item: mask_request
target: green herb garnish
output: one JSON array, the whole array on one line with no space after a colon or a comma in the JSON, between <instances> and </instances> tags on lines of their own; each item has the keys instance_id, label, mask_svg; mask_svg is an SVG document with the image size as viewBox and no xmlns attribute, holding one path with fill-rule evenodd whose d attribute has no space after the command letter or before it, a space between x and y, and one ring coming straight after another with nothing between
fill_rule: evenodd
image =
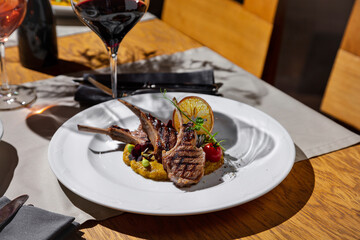
<instances>
[{"instance_id":1,"label":"green herb garnish","mask_svg":"<svg viewBox=\"0 0 360 240\"><path fill-rule=\"evenodd\" d=\"M225 151L225 148L219 144L225 140L217 141L215 138L215 136L219 133L217 132L213 133L215 134L211 134L204 126L203 128L204 120L204 119L200 117L197 117L195 121L193 120L188 116L178 107L177 102L174 101L170 99L166 96L166 94L167 92L165 88L162 92L161 88L160 91L163 94L163 98L167 100L178 109L181 113L183 115L190 121L194 123L193 130L195 130L197 131L201 129L205 131L207 135L207 141L210 142L214 143L215 146L217 146L221 147L222 150Z\"/></svg>"}]
</instances>

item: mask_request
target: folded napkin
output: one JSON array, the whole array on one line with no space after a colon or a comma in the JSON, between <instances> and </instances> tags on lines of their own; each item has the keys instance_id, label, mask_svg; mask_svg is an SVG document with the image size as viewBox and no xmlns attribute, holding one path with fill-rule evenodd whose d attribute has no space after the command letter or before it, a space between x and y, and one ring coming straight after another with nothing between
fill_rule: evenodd
<instances>
[{"instance_id":1,"label":"folded napkin","mask_svg":"<svg viewBox=\"0 0 360 240\"><path fill-rule=\"evenodd\" d=\"M158 73L132 73L118 74L118 88L119 96L121 96L125 93L127 95L151 92L160 92L160 89L167 89L168 92L180 91L185 92L196 92L208 94L217 94L217 86L214 85L214 76L212 68L207 70L195 71L190 72L172 73L156 72ZM111 89L111 82L109 74L84 74L83 81L79 81L82 83L75 93L75 100L86 105L94 105L112 99L112 97L94 86L88 81L89 76L107 87Z\"/></svg>"},{"instance_id":2,"label":"folded napkin","mask_svg":"<svg viewBox=\"0 0 360 240\"><path fill-rule=\"evenodd\" d=\"M9 223L6 224L0 231L0 240L15 240L24 239L28 240L59 239L67 239L72 233L73 235L79 224L75 222L73 217L66 216L54 213L32 206L23 205ZM4 196L0 198L0 208L11 201L6 197Z\"/></svg>"}]
</instances>

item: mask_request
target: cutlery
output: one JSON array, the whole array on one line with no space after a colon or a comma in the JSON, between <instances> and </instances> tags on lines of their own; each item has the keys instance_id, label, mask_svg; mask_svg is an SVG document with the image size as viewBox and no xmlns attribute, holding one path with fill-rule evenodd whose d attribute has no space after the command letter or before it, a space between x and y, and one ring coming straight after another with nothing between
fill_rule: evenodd
<instances>
[{"instance_id":1,"label":"cutlery","mask_svg":"<svg viewBox=\"0 0 360 240\"><path fill-rule=\"evenodd\" d=\"M160 91L166 89L167 92L192 92L206 94L214 94L218 95L215 90L211 89L193 88L173 87L168 87L162 88L164 87L159 87L155 88L145 88L139 89L132 91L122 91L122 96L130 96L138 94L149 93L160 93Z\"/></svg>"},{"instance_id":2,"label":"cutlery","mask_svg":"<svg viewBox=\"0 0 360 240\"><path fill-rule=\"evenodd\" d=\"M202 93L206 93L210 94L212 93L216 93L218 89L222 86L222 83L208 84L179 83L173 84L171 83L146 83L136 88L133 87L129 89L120 89L121 94L119 95L124 96L135 95L135 94L155 92L160 92L161 89L165 89L170 92L171 91L195 92ZM108 95L112 95L111 89L89 76L88 81L96 87L98 88ZM126 82L124 86L127 84Z\"/></svg>"},{"instance_id":3,"label":"cutlery","mask_svg":"<svg viewBox=\"0 0 360 240\"><path fill-rule=\"evenodd\" d=\"M97 81L93 78L92 77L88 77L88 81L96 87L103 91L105 93L111 96L112 96L112 90L106 86L101 83Z\"/></svg>"},{"instance_id":4,"label":"cutlery","mask_svg":"<svg viewBox=\"0 0 360 240\"><path fill-rule=\"evenodd\" d=\"M0 209L0 229L15 215L22 205L26 202L29 197L29 196L25 194L26 195L22 195L14 199L8 203Z\"/></svg>"}]
</instances>

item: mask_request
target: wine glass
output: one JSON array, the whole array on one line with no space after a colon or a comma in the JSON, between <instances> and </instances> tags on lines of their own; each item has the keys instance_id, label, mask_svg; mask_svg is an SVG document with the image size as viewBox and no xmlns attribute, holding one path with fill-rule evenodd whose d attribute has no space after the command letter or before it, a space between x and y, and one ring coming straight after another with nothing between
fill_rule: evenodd
<instances>
[{"instance_id":1,"label":"wine glass","mask_svg":"<svg viewBox=\"0 0 360 240\"><path fill-rule=\"evenodd\" d=\"M110 55L111 82L112 92L112 97L117 99L117 54L119 46L124 37L128 33L147 11L149 4L149 0L70 0L74 11L82 22L97 34L103 41Z\"/></svg>"},{"instance_id":2,"label":"wine glass","mask_svg":"<svg viewBox=\"0 0 360 240\"><path fill-rule=\"evenodd\" d=\"M24 18L26 11L27 0L0 0L0 48L1 60L0 62L1 74L0 101L0 110L7 110L14 109L28 105L36 99L36 94L33 89L22 86L14 85L10 85L6 71L5 62L5 43L8 39L11 34L17 29L22 22Z\"/></svg>"}]
</instances>

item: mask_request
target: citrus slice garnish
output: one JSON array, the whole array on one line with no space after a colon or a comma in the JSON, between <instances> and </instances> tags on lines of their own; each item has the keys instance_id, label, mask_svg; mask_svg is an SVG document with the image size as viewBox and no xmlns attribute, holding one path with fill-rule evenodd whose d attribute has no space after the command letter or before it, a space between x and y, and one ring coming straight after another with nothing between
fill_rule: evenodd
<instances>
[{"instance_id":1,"label":"citrus slice garnish","mask_svg":"<svg viewBox=\"0 0 360 240\"><path fill-rule=\"evenodd\" d=\"M202 118L204 121L202 126L211 133L213 129L214 123L214 117L213 112L209 104L203 99L199 97L195 96L189 96L182 99L178 104L178 106L181 110L184 113L195 122L197 118ZM174 109L173 116L173 125L178 132L180 129L180 121L178 115ZM203 134L207 134L205 130L201 129L196 131L198 135ZM190 121L186 116L182 115L184 124Z\"/></svg>"}]
</instances>

